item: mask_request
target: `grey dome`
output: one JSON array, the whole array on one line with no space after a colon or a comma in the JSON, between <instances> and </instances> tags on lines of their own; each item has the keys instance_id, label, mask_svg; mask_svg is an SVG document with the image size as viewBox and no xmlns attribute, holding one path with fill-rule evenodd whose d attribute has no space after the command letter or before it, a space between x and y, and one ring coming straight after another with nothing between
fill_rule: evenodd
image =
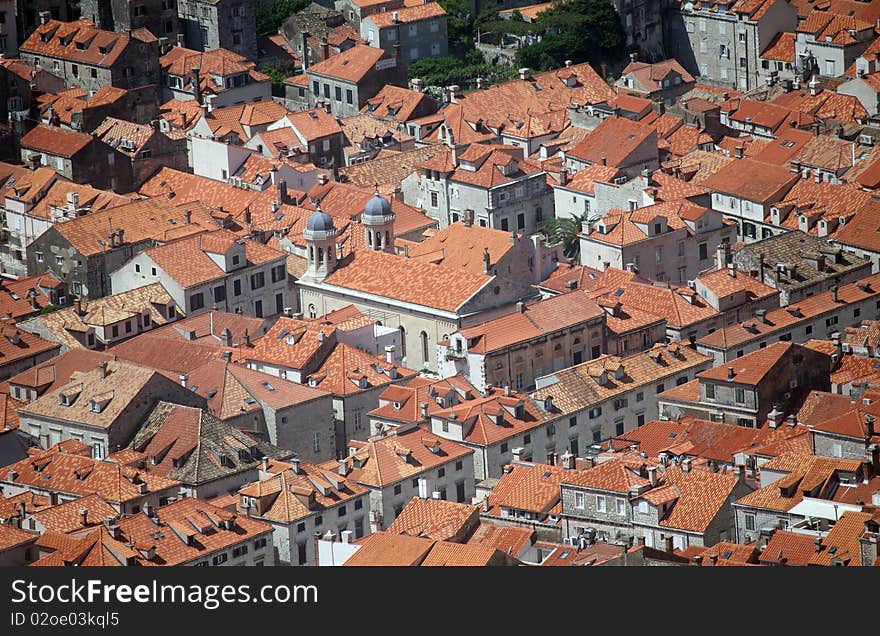
<instances>
[{"instance_id":1,"label":"grey dome","mask_svg":"<svg viewBox=\"0 0 880 636\"><path fill-rule=\"evenodd\" d=\"M390 216L394 214L391 208L390 202L376 193L367 203L364 210L363 215L364 220L371 218L382 218Z\"/></svg>"},{"instance_id":2,"label":"grey dome","mask_svg":"<svg viewBox=\"0 0 880 636\"><path fill-rule=\"evenodd\" d=\"M334 221L332 217L319 208L307 219L307 230L313 232L331 232L335 231Z\"/></svg>"}]
</instances>

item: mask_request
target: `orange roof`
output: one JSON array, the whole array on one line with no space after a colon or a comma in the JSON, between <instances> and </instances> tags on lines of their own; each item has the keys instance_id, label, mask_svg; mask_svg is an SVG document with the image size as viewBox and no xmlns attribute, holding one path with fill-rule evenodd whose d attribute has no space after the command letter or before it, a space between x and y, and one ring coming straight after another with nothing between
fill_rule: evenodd
<instances>
[{"instance_id":1,"label":"orange roof","mask_svg":"<svg viewBox=\"0 0 880 636\"><path fill-rule=\"evenodd\" d=\"M761 162L751 159L742 159L728 164L704 181L702 185L720 193L733 195L741 198L760 203L766 203L778 200L790 189L799 178L798 174L792 174L788 168Z\"/></svg>"},{"instance_id":2,"label":"orange roof","mask_svg":"<svg viewBox=\"0 0 880 636\"><path fill-rule=\"evenodd\" d=\"M651 485L644 468L648 465L644 462L638 464L616 458L600 463L593 467L585 470L571 470L565 472L561 484L577 486L590 489L629 494L631 486L644 486Z\"/></svg>"},{"instance_id":3,"label":"orange roof","mask_svg":"<svg viewBox=\"0 0 880 636\"><path fill-rule=\"evenodd\" d=\"M759 561L764 564L773 565L807 566L816 553L814 535L782 530L776 530L759 556Z\"/></svg>"},{"instance_id":4,"label":"orange roof","mask_svg":"<svg viewBox=\"0 0 880 636\"><path fill-rule=\"evenodd\" d=\"M414 496L406 505L386 531L390 533L419 537L424 537L442 541L464 539L478 522L479 515L478 506L437 499L423 499Z\"/></svg>"},{"instance_id":5,"label":"orange roof","mask_svg":"<svg viewBox=\"0 0 880 636\"><path fill-rule=\"evenodd\" d=\"M744 292L747 302L760 299L764 299L779 293L776 289L771 287L752 277L736 271L724 268L712 272L700 275L697 280L720 299L725 298L737 293Z\"/></svg>"},{"instance_id":6,"label":"orange roof","mask_svg":"<svg viewBox=\"0 0 880 636\"><path fill-rule=\"evenodd\" d=\"M257 65L243 56L227 49L219 48L202 52L175 45L158 60L164 73L184 78L182 90L192 91L193 68L199 69L199 83L203 94L219 93L227 89L225 81L214 82L213 75L224 77L247 72L252 82L269 82L269 77L255 70Z\"/></svg>"},{"instance_id":7,"label":"orange roof","mask_svg":"<svg viewBox=\"0 0 880 636\"><path fill-rule=\"evenodd\" d=\"M440 466L461 459L471 460L468 456L472 454L473 450L453 441L436 437L425 427L417 427L408 430L396 431L383 437L373 438L367 442L353 440L349 442L349 455L343 460L329 462L321 465L329 471L337 471L341 461L345 462L348 478L371 488L383 488L403 480L426 474ZM385 390L382 395L402 387L392 386Z\"/></svg>"},{"instance_id":8,"label":"orange roof","mask_svg":"<svg viewBox=\"0 0 880 636\"><path fill-rule=\"evenodd\" d=\"M522 312L517 311L474 326L462 329L460 333L468 342L468 352L485 354L505 349L513 345L537 338L541 338L570 327L595 321L603 315L603 311L593 300L583 293L572 293L557 296L525 305Z\"/></svg>"},{"instance_id":9,"label":"orange roof","mask_svg":"<svg viewBox=\"0 0 880 636\"><path fill-rule=\"evenodd\" d=\"M9 471L15 471L15 477L11 481L18 487L28 487L79 496L96 494L106 501L116 504L137 500L158 492L176 494L180 482L152 473L147 469L135 469L77 454L61 452L58 444L45 451L4 468L4 479L9 480ZM140 483L146 484L146 493L140 490Z\"/></svg>"},{"instance_id":10,"label":"orange roof","mask_svg":"<svg viewBox=\"0 0 880 636\"><path fill-rule=\"evenodd\" d=\"M793 62L795 61L795 43L796 37L795 33L789 32L779 32L759 56L763 59Z\"/></svg>"},{"instance_id":11,"label":"orange roof","mask_svg":"<svg viewBox=\"0 0 880 636\"><path fill-rule=\"evenodd\" d=\"M393 11L385 11L371 14L363 19L371 21L380 28L390 27L397 23L405 24L417 22L423 20L431 19L446 15L446 12L438 2L427 2L408 7L402 7ZM397 21L393 20L396 14Z\"/></svg>"},{"instance_id":12,"label":"orange roof","mask_svg":"<svg viewBox=\"0 0 880 636\"><path fill-rule=\"evenodd\" d=\"M373 418L408 424L423 423L427 418L422 416L421 405L426 403L428 407L427 415L429 416L443 408L438 402L438 398L448 396L459 396L463 400L472 399L476 391L469 381L459 374L440 380L433 380L418 375L405 385L391 385L379 395L379 406L368 413Z\"/></svg>"},{"instance_id":13,"label":"orange roof","mask_svg":"<svg viewBox=\"0 0 880 636\"><path fill-rule=\"evenodd\" d=\"M250 239L242 238L226 230L214 230L174 241L145 251L145 255L160 267L163 271L183 288L187 288L203 284L226 277L236 271L228 272L220 267L210 254L215 253L225 254L234 244L244 244L245 260L242 266L249 267L281 260L285 258L285 253Z\"/></svg>"},{"instance_id":14,"label":"orange roof","mask_svg":"<svg viewBox=\"0 0 880 636\"><path fill-rule=\"evenodd\" d=\"M851 566L875 565L862 563L860 539L866 531L866 524L873 521L873 514L865 512L856 512L847 510L835 523L827 535L822 538L819 550L814 553L810 560L809 565L829 566L838 562L842 565ZM876 522L872 523L876 528Z\"/></svg>"},{"instance_id":15,"label":"orange roof","mask_svg":"<svg viewBox=\"0 0 880 636\"><path fill-rule=\"evenodd\" d=\"M560 503L560 483L565 480L568 471L560 466L555 466L544 464L514 464L511 471L503 474L489 495L490 514L502 515L502 509L517 511L525 511L538 514L542 521Z\"/></svg>"},{"instance_id":16,"label":"orange roof","mask_svg":"<svg viewBox=\"0 0 880 636\"><path fill-rule=\"evenodd\" d=\"M421 564L436 543L433 539L396 534L388 532L377 532L369 535L360 543L360 548L345 562L344 566L417 566Z\"/></svg>"},{"instance_id":17,"label":"orange roof","mask_svg":"<svg viewBox=\"0 0 880 636\"><path fill-rule=\"evenodd\" d=\"M86 18L71 22L63 22L52 20L37 26L28 38L19 47L21 51L40 56L58 58L73 62L105 67L113 66L133 38L143 42L155 42L156 38L146 29L137 29L133 31L118 33L97 29L94 23Z\"/></svg>"},{"instance_id":18,"label":"orange roof","mask_svg":"<svg viewBox=\"0 0 880 636\"><path fill-rule=\"evenodd\" d=\"M837 310L838 307L872 298L880 294L880 274L875 274L858 282L841 285L838 291L838 302L832 301L832 291L822 292L800 300L797 304L768 311L764 321L754 320L725 326L699 340L699 344L716 348L727 349L786 330L797 324L805 324L821 314Z\"/></svg>"},{"instance_id":19,"label":"orange roof","mask_svg":"<svg viewBox=\"0 0 880 636\"><path fill-rule=\"evenodd\" d=\"M647 91L652 92L663 89L662 81L668 77L670 73L674 72L681 76L682 83L692 83L696 80L676 59L670 59L650 64L642 62L633 62L627 65L620 74L624 75L633 74Z\"/></svg>"},{"instance_id":20,"label":"orange roof","mask_svg":"<svg viewBox=\"0 0 880 636\"><path fill-rule=\"evenodd\" d=\"M66 534L81 529L102 524L107 518L117 518L120 513L97 494L91 494L34 512L32 516L47 530Z\"/></svg>"},{"instance_id":21,"label":"orange roof","mask_svg":"<svg viewBox=\"0 0 880 636\"><path fill-rule=\"evenodd\" d=\"M305 72L309 75L314 74L338 79L344 81L358 83L369 73L374 70L376 63L386 55L382 49L360 44L346 50L336 54L316 64L309 66Z\"/></svg>"},{"instance_id":22,"label":"orange roof","mask_svg":"<svg viewBox=\"0 0 880 636\"><path fill-rule=\"evenodd\" d=\"M405 258L399 256L371 250L357 250L341 260L336 270L324 281L326 285L351 289L414 304L452 312L459 310L467 301L492 281L494 277Z\"/></svg>"},{"instance_id":23,"label":"orange roof","mask_svg":"<svg viewBox=\"0 0 880 636\"><path fill-rule=\"evenodd\" d=\"M22 137L20 143L22 149L39 151L48 154L71 158L87 147L93 140L91 135L42 124L39 124Z\"/></svg>"},{"instance_id":24,"label":"orange roof","mask_svg":"<svg viewBox=\"0 0 880 636\"><path fill-rule=\"evenodd\" d=\"M199 204L188 205L171 202L167 197L159 196L92 213L55 225L56 231L85 256L93 256L103 252L109 248L108 227L124 230L123 240L125 245L132 245L145 240L167 241L216 228L216 224L203 206ZM191 212L190 223L186 219L186 212Z\"/></svg>"},{"instance_id":25,"label":"orange roof","mask_svg":"<svg viewBox=\"0 0 880 636\"><path fill-rule=\"evenodd\" d=\"M697 375L701 379L734 382L738 384L757 385L780 361L792 349L796 349L802 347L789 342L776 342L756 351L750 353L724 364L702 372ZM733 376L729 375L732 368Z\"/></svg>"},{"instance_id":26,"label":"orange roof","mask_svg":"<svg viewBox=\"0 0 880 636\"><path fill-rule=\"evenodd\" d=\"M625 164L629 156L642 144L656 138L657 133L654 127L620 117L608 117L601 122L585 139L566 153L571 156L594 164L598 163L609 166L619 166Z\"/></svg>"}]
</instances>

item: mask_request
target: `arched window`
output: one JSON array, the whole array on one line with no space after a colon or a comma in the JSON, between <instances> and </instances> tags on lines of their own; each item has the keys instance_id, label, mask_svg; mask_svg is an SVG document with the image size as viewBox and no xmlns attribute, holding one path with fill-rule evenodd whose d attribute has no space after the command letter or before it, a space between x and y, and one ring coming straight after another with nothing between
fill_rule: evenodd
<instances>
[{"instance_id":1,"label":"arched window","mask_svg":"<svg viewBox=\"0 0 880 636\"><path fill-rule=\"evenodd\" d=\"M424 330L420 334L420 344L421 348L422 360L426 365L429 361L428 335Z\"/></svg>"},{"instance_id":2,"label":"arched window","mask_svg":"<svg viewBox=\"0 0 880 636\"><path fill-rule=\"evenodd\" d=\"M309 260L312 262L314 262L314 248L315 247L311 246L309 248Z\"/></svg>"},{"instance_id":3,"label":"arched window","mask_svg":"<svg viewBox=\"0 0 880 636\"><path fill-rule=\"evenodd\" d=\"M385 243L386 247L390 245L391 243L390 235L389 231L386 231L385 234Z\"/></svg>"},{"instance_id":4,"label":"arched window","mask_svg":"<svg viewBox=\"0 0 880 636\"><path fill-rule=\"evenodd\" d=\"M314 304L309 304L308 309L308 313L310 318L316 318L316 309Z\"/></svg>"},{"instance_id":5,"label":"arched window","mask_svg":"<svg viewBox=\"0 0 880 636\"><path fill-rule=\"evenodd\" d=\"M368 231L367 234L367 243L369 247L372 247L373 243L373 235L372 231Z\"/></svg>"},{"instance_id":6,"label":"arched window","mask_svg":"<svg viewBox=\"0 0 880 636\"><path fill-rule=\"evenodd\" d=\"M323 262L324 258L323 253L323 248L319 247L318 250L318 261L319 265L324 263Z\"/></svg>"},{"instance_id":7,"label":"arched window","mask_svg":"<svg viewBox=\"0 0 880 636\"><path fill-rule=\"evenodd\" d=\"M375 245L377 249L382 247L382 236L381 232L377 232L375 238Z\"/></svg>"},{"instance_id":8,"label":"arched window","mask_svg":"<svg viewBox=\"0 0 880 636\"><path fill-rule=\"evenodd\" d=\"M401 338L401 357L406 357L406 331L404 326L400 325L399 329Z\"/></svg>"}]
</instances>

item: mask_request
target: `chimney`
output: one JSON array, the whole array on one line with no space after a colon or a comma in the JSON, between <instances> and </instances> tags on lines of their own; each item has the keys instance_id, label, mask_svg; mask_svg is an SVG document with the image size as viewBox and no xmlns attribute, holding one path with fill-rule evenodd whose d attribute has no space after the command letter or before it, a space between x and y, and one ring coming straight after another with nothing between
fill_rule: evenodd
<instances>
[{"instance_id":1,"label":"chimney","mask_svg":"<svg viewBox=\"0 0 880 636\"><path fill-rule=\"evenodd\" d=\"M418 92L422 92L424 87L423 79L415 78L411 82L411 86L413 91Z\"/></svg>"},{"instance_id":2,"label":"chimney","mask_svg":"<svg viewBox=\"0 0 880 636\"><path fill-rule=\"evenodd\" d=\"M686 474L690 474L692 462L690 458L686 458L682 461L681 465L682 473Z\"/></svg>"},{"instance_id":3,"label":"chimney","mask_svg":"<svg viewBox=\"0 0 880 636\"><path fill-rule=\"evenodd\" d=\"M713 567L717 564L718 556L717 552L714 552L709 555L710 562Z\"/></svg>"},{"instance_id":4,"label":"chimney","mask_svg":"<svg viewBox=\"0 0 880 636\"><path fill-rule=\"evenodd\" d=\"M727 369L728 373L727 374L727 378L728 380L732 380L735 376L735 372L733 367L729 366Z\"/></svg>"},{"instance_id":5,"label":"chimney","mask_svg":"<svg viewBox=\"0 0 880 636\"><path fill-rule=\"evenodd\" d=\"M41 163L41 155L37 153L33 153L28 156L29 161L31 170L36 170L40 167Z\"/></svg>"},{"instance_id":6,"label":"chimney","mask_svg":"<svg viewBox=\"0 0 880 636\"><path fill-rule=\"evenodd\" d=\"M188 373L183 372L179 376L180 383L182 387L186 388L188 384Z\"/></svg>"},{"instance_id":7,"label":"chimney","mask_svg":"<svg viewBox=\"0 0 880 636\"><path fill-rule=\"evenodd\" d=\"M330 57L329 44L326 36L321 39L322 59L326 60Z\"/></svg>"},{"instance_id":8,"label":"chimney","mask_svg":"<svg viewBox=\"0 0 880 636\"><path fill-rule=\"evenodd\" d=\"M600 164L604 166L607 165L607 157L604 155L602 155L600 159Z\"/></svg>"},{"instance_id":9,"label":"chimney","mask_svg":"<svg viewBox=\"0 0 880 636\"><path fill-rule=\"evenodd\" d=\"M185 224L187 225L191 224L192 212L191 210L185 210L184 213Z\"/></svg>"},{"instance_id":10,"label":"chimney","mask_svg":"<svg viewBox=\"0 0 880 636\"><path fill-rule=\"evenodd\" d=\"M472 227L474 218L474 211L471 209L465 209L462 213L462 222L465 227Z\"/></svg>"},{"instance_id":11,"label":"chimney","mask_svg":"<svg viewBox=\"0 0 880 636\"><path fill-rule=\"evenodd\" d=\"M728 275L732 278L736 278L737 263L733 262L732 262L727 265L728 271Z\"/></svg>"},{"instance_id":12,"label":"chimney","mask_svg":"<svg viewBox=\"0 0 880 636\"><path fill-rule=\"evenodd\" d=\"M485 80L481 77L477 77L475 81L477 90L481 90L485 87L484 84Z\"/></svg>"},{"instance_id":13,"label":"chimney","mask_svg":"<svg viewBox=\"0 0 880 636\"><path fill-rule=\"evenodd\" d=\"M866 430L866 437L870 438L875 435L875 419L873 415L869 414L865 414L864 419Z\"/></svg>"},{"instance_id":14,"label":"chimney","mask_svg":"<svg viewBox=\"0 0 880 636\"><path fill-rule=\"evenodd\" d=\"M693 558L694 565L701 568L703 559L702 555L695 555Z\"/></svg>"},{"instance_id":15,"label":"chimney","mask_svg":"<svg viewBox=\"0 0 880 636\"><path fill-rule=\"evenodd\" d=\"M394 357L395 345L388 345L384 347L385 355L385 359L388 364L394 364Z\"/></svg>"},{"instance_id":16,"label":"chimney","mask_svg":"<svg viewBox=\"0 0 880 636\"><path fill-rule=\"evenodd\" d=\"M838 302L838 287L839 286L835 285L830 288L832 301L836 303Z\"/></svg>"},{"instance_id":17,"label":"chimney","mask_svg":"<svg viewBox=\"0 0 880 636\"><path fill-rule=\"evenodd\" d=\"M484 247L482 258L483 262L483 272L488 275L490 272L490 255L488 247Z\"/></svg>"},{"instance_id":18,"label":"chimney","mask_svg":"<svg viewBox=\"0 0 880 636\"><path fill-rule=\"evenodd\" d=\"M565 67L571 67L573 64L572 60L565 60L564 65L565 63Z\"/></svg>"},{"instance_id":19,"label":"chimney","mask_svg":"<svg viewBox=\"0 0 880 636\"><path fill-rule=\"evenodd\" d=\"M288 459L291 465L291 471L295 474L300 474L300 459L297 457Z\"/></svg>"},{"instance_id":20,"label":"chimney","mask_svg":"<svg viewBox=\"0 0 880 636\"><path fill-rule=\"evenodd\" d=\"M432 494L432 498L436 500L440 500L441 498L441 493L438 491L433 491Z\"/></svg>"},{"instance_id":21,"label":"chimney","mask_svg":"<svg viewBox=\"0 0 880 636\"><path fill-rule=\"evenodd\" d=\"M666 552L671 553L674 551L674 540L672 536L669 536L665 537L665 548Z\"/></svg>"},{"instance_id":22,"label":"chimney","mask_svg":"<svg viewBox=\"0 0 880 636\"><path fill-rule=\"evenodd\" d=\"M327 184L329 180L329 176L325 173L321 173L317 178L318 183L323 186Z\"/></svg>"},{"instance_id":23,"label":"chimney","mask_svg":"<svg viewBox=\"0 0 880 636\"><path fill-rule=\"evenodd\" d=\"M531 79L530 68L524 67L525 68L521 68L518 70L519 78L522 80L529 80Z\"/></svg>"},{"instance_id":24,"label":"chimney","mask_svg":"<svg viewBox=\"0 0 880 636\"><path fill-rule=\"evenodd\" d=\"M757 319L762 323L766 324L766 316L767 310L765 309L758 309L755 313Z\"/></svg>"},{"instance_id":25,"label":"chimney","mask_svg":"<svg viewBox=\"0 0 880 636\"><path fill-rule=\"evenodd\" d=\"M737 159L742 159L744 156L744 146L742 145L736 145L734 148L734 157Z\"/></svg>"},{"instance_id":26,"label":"chimney","mask_svg":"<svg viewBox=\"0 0 880 636\"><path fill-rule=\"evenodd\" d=\"M634 63L637 62L638 58L638 54L637 52L633 52L629 54L630 59L630 63Z\"/></svg>"},{"instance_id":27,"label":"chimney","mask_svg":"<svg viewBox=\"0 0 880 636\"><path fill-rule=\"evenodd\" d=\"M195 66L191 68L193 79L192 78L193 86L193 90L194 98L197 103L202 104L202 96L200 84L200 68Z\"/></svg>"},{"instance_id":28,"label":"chimney","mask_svg":"<svg viewBox=\"0 0 880 636\"><path fill-rule=\"evenodd\" d=\"M560 185L562 186L566 186L568 182L568 176L569 178L568 172L565 168L560 171Z\"/></svg>"},{"instance_id":29,"label":"chimney","mask_svg":"<svg viewBox=\"0 0 880 636\"><path fill-rule=\"evenodd\" d=\"M40 11L38 15L41 26L47 24L51 18L51 13L48 11Z\"/></svg>"},{"instance_id":30,"label":"chimney","mask_svg":"<svg viewBox=\"0 0 880 636\"><path fill-rule=\"evenodd\" d=\"M509 385L505 385L503 389L505 398L506 397L510 397L511 395L510 387Z\"/></svg>"},{"instance_id":31,"label":"chimney","mask_svg":"<svg viewBox=\"0 0 880 636\"><path fill-rule=\"evenodd\" d=\"M87 519L88 515L88 509L84 507L84 508L79 509L80 522L83 527L87 527L88 523Z\"/></svg>"},{"instance_id":32,"label":"chimney","mask_svg":"<svg viewBox=\"0 0 880 636\"><path fill-rule=\"evenodd\" d=\"M281 204L285 204L287 202L288 198L286 181L283 179L279 179L277 186L277 203Z\"/></svg>"},{"instance_id":33,"label":"chimney","mask_svg":"<svg viewBox=\"0 0 880 636\"><path fill-rule=\"evenodd\" d=\"M247 207L244 211L243 216L243 220L246 226L250 226L252 221L252 215L251 211L249 207Z\"/></svg>"},{"instance_id":34,"label":"chimney","mask_svg":"<svg viewBox=\"0 0 880 636\"><path fill-rule=\"evenodd\" d=\"M648 476L649 481L652 487L656 487L658 483L657 467L652 466L647 468Z\"/></svg>"},{"instance_id":35,"label":"chimney","mask_svg":"<svg viewBox=\"0 0 880 636\"><path fill-rule=\"evenodd\" d=\"M817 553L821 552L822 546L822 541L821 536L817 536L814 538L814 542L815 552Z\"/></svg>"},{"instance_id":36,"label":"chimney","mask_svg":"<svg viewBox=\"0 0 880 636\"><path fill-rule=\"evenodd\" d=\"M420 411L421 419L424 421L428 419L428 403L422 402L424 403L420 403Z\"/></svg>"},{"instance_id":37,"label":"chimney","mask_svg":"<svg viewBox=\"0 0 880 636\"><path fill-rule=\"evenodd\" d=\"M221 339L223 346L228 347L233 346L233 339L232 334L228 327L223 329L221 333Z\"/></svg>"},{"instance_id":38,"label":"chimney","mask_svg":"<svg viewBox=\"0 0 880 636\"><path fill-rule=\"evenodd\" d=\"M101 380L107 379L108 371L108 363L106 360L100 362L98 366L100 370L100 376Z\"/></svg>"},{"instance_id":39,"label":"chimney","mask_svg":"<svg viewBox=\"0 0 880 636\"><path fill-rule=\"evenodd\" d=\"M525 303L519 300L516 304L516 308L518 313L525 313Z\"/></svg>"},{"instance_id":40,"label":"chimney","mask_svg":"<svg viewBox=\"0 0 880 636\"><path fill-rule=\"evenodd\" d=\"M393 47L394 55L395 59L400 60L401 58L401 48L400 43L399 41L395 41Z\"/></svg>"},{"instance_id":41,"label":"chimney","mask_svg":"<svg viewBox=\"0 0 880 636\"><path fill-rule=\"evenodd\" d=\"M340 459L338 464L338 468L337 470L338 474L342 476L346 476L348 472L348 467L347 463L345 459Z\"/></svg>"}]
</instances>

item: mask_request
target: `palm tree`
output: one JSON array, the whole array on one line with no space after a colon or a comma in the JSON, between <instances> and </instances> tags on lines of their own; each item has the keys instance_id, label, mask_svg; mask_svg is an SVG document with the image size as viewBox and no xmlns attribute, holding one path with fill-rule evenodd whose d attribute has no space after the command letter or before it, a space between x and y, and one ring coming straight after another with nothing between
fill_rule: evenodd
<instances>
[{"instance_id":1,"label":"palm tree","mask_svg":"<svg viewBox=\"0 0 880 636\"><path fill-rule=\"evenodd\" d=\"M578 259L580 250L579 236L584 223L593 223L602 217L587 212L569 217L554 218L547 221L544 230L550 244L563 244L563 252L566 257Z\"/></svg>"}]
</instances>

